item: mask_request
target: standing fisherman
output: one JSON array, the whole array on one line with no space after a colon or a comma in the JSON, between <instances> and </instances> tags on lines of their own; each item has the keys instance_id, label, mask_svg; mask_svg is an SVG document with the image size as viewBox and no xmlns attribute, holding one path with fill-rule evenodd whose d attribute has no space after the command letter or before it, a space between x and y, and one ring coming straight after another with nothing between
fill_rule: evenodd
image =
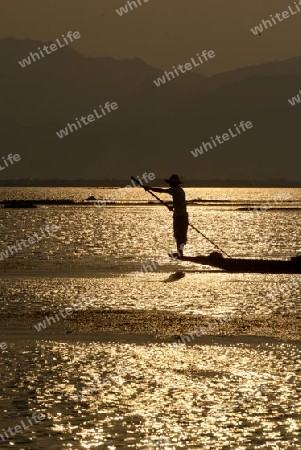
<instances>
[{"instance_id":1,"label":"standing fisherman","mask_svg":"<svg viewBox=\"0 0 301 450\"><path fill-rule=\"evenodd\" d=\"M187 241L188 219L188 214L186 208L186 201L185 194L184 190L180 187L181 182L178 175L174 174L170 176L170 178L164 181L170 185L169 189L157 188L145 187L145 190L150 191L161 193L167 193L173 196L173 224L174 236L176 241L177 247L177 255L181 257L183 256L183 248Z\"/></svg>"}]
</instances>

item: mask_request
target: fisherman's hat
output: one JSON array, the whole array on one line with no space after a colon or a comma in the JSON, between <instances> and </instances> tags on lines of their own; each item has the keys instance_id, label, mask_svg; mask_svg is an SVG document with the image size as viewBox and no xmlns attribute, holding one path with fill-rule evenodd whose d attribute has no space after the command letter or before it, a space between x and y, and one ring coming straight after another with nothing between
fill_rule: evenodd
<instances>
[{"instance_id":1,"label":"fisherman's hat","mask_svg":"<svg viewBox=\"0 0 301 450\"><path fill-rule=\"evenodd\" d=\"M176 174L172 174L169 179L165 179L164 181L169 184L182 184L181 180L180 180L178 175Z\"/></svg>"}]
</instances>

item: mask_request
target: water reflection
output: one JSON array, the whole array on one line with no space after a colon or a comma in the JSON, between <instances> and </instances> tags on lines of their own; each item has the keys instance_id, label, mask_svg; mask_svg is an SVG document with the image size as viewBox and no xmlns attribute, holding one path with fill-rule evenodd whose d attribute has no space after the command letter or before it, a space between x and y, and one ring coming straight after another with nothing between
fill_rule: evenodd
<instances>
[{"instance_id":1,"label":"water reflection","mask_svg":"<svg viewBox=\"0 0 301 450\"><path fill-rule=\"evenodd\" d=\"M173 346L169 344L155 344L141 345L125 343L33 342L28 341L19 348L14 343L14 352L18 354L19 364L12 381L1 387L1 402L6 412L2 427L14 426L27 414L36 411L44 413L47 417L45 421L10 440L11 444L30 443L30 448L75 449L85 448L130 449L163 448L167 450L194 448L219 449L255 448L266 449L272 448L291 449L300 448L301 405L300 401L301 379L301 365L300 350L292 344L233 345ZM6 360L0 362L1 372ZM84 394L80 398L75 395L80 392ZM8 442L4 448L12 448Z\"/></svg>"}]
</instances>

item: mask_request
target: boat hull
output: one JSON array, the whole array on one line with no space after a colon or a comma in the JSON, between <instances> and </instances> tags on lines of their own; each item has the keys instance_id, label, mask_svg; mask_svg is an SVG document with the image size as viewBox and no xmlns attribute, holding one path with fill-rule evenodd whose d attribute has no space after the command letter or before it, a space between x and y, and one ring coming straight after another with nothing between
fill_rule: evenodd
<instances>
[{"instance_id":1,"label":"boat hull","mask_svg":"<svg viewBox=\"0 0 301 450\"><path fill-rule=\"evenodd\" d=\"M228 272L237 273L286 273L297 274L301 273L301 259L285 260L273 260L255 259L233 258L206 256L201 255L192 257L184 256L177 259L183 261L187 261L199 264L206 265L222 269Z\"/></svg>"}]
</instances>

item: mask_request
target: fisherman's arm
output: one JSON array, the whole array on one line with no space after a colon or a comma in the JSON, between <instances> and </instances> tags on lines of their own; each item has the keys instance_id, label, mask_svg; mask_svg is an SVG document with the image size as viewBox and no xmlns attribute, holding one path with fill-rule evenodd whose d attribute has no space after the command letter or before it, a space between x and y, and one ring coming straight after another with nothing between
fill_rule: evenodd
<instances>
[{"instance_id":1,"label":"fisherman's arm","mask_svg":"<svg viewBox=\"0 0 301 450\"><path fill-rule=\"evenodd\" d=\"M153 188L146 186L143 188L147 191L152 191L160 193L170 193L168 194L173 195L171 189L171 188L166 189L162 188ZM162 202L159 198L154 195L155 197L167 206L170 211L173 211L173 206L170 206L166 203Z\"/></svg>"},{"instance_id":2,"label":"fisherman's arm","mask_svg":"<svg viewBox=\"0 0 301 450\"><path fill-rule=\"evenodd\" d=\"M160 188L156 188L148 187L149 186L145 187L145 190L150 191L156 192L159 193L168 193L172 195L170 192L170 189L166 188L168 189Z\"/></svg>"}]
</instances>

